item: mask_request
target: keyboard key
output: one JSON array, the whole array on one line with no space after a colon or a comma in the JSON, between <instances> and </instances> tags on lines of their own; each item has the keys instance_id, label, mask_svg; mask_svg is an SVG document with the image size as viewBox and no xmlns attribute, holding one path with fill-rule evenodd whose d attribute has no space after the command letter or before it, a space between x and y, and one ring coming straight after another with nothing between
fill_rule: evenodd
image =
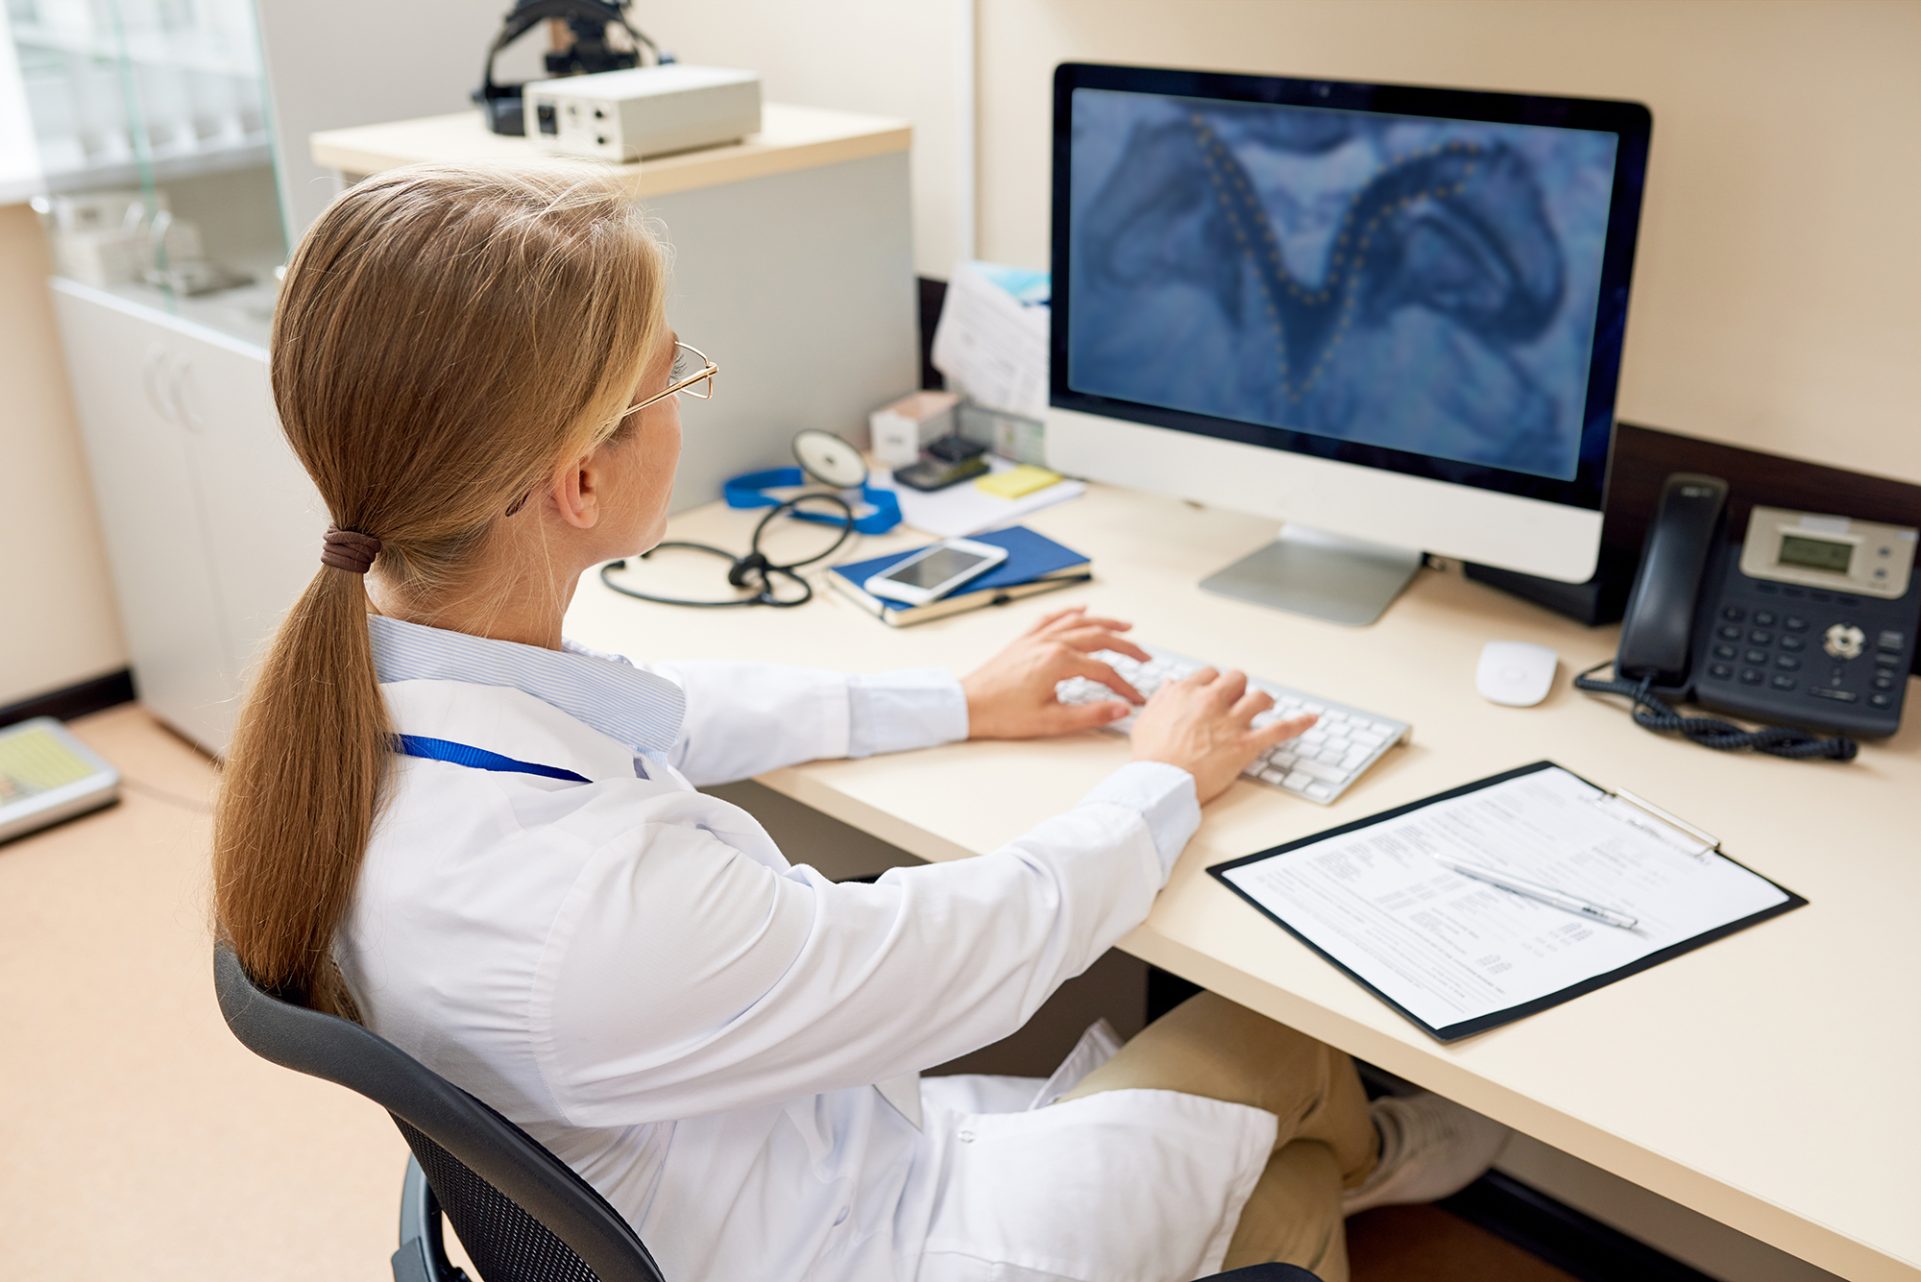
<instances>
[{"instance_id":1,"label":"keyboard key","mask_svg":"<svg viewBox=\"0 0 1921 1282\"><path fill-rule=\"evenodd\" d=\"M1255 719L1256 726L1271 726L1278 721L1311 714L1317 719L1307 732L1284 742L1262 760L1251 761L1241 773L1244 777L1323 803L1334 801L1354 775L1369 768L1382 752L1408 734L1405 725L1354 708L1326 703L1303 692L1250 677L1249 689L1269 693L1275 704ZM1096 655L1145 696L1206 666L1223 672L1237 666L1229 662L1211 663L1150 649L1146 663L1108 650ZM1116 697L1106 686L1086 678L1074 678L1056 685L1057 695L1063 702L1087 703ZM1138 716L1131 708L1127 715L1104 727L1111 732L1127 734Z\"/></svg>"},{"instance_id":2,"label":"keyboard key","mask_svg":"<svg viewBox=\"0 0 1921 1282\"><path fill-rule=\"evenodd\" d=\"M1297 772L1306 774L1314 779L1334 782L1343 781L1346 777L1344 773L1321 762L1303 759L1297 762L1296 768Z\"/></svg>"}]
</instances>

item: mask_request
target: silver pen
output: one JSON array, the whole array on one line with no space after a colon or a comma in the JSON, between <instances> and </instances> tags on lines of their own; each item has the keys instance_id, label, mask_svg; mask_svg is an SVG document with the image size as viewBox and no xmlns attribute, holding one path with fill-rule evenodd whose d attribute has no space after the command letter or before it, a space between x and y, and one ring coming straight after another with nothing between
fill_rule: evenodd
<instances>
[{"instance_id":1,"label":"silver pen","mask_svg":"<svg viewBox=\"0 0 1921 1282\"><path fill-rule=\"evenodd\" d=\"M1638 918L1621 911L1592 903L1561 891L1513 876L1508 873L1479 865L1437 856L1436 862L1459 874L1610 926L1630 930L1637 924Z\"/></svg>"}]
</instances>

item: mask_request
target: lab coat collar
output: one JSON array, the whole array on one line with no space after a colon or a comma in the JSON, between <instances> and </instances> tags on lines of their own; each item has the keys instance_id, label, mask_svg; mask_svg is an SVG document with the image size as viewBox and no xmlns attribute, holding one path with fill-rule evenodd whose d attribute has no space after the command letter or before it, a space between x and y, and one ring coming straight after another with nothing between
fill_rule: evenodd
<instances>
[{"instance_id":1,"label":"lab coat collar","mask_svg":"<svg viewBox=\"0 0 1921 1282\"><path fill-rule=\"evenodd\" d=\"M558 651L414 624L370 614L368 622L377 676L384 686L425 680L514 689L563 714L633 753L666 753L677 741L685 713L685 693L667 677L634 667L623 659L572 648ZM515 755L511 750L478 741L472 745ZM431 733L426 728L400 727L407 733Z\"/></svg>"},{"instance_id":2,"label":"lab coat collar","mask_svg":"<svg viewBox=\"0 0 1921 1282\"><path fill-rule=\"evenodd\" d=\"M416 679L380 684L393 728L398 734L445 740L483 750L515 761L570 771L593 782L637 777L637 755L628 747L531 694L509 687L441 679ZM556 789L573 786L564 781L545 785Z\"/></svg>"}]
</instances>

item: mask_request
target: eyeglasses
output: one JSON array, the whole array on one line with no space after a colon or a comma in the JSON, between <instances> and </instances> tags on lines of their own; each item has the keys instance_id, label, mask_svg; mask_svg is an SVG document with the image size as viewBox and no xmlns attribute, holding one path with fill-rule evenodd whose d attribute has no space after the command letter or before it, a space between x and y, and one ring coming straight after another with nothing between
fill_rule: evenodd
<instances>
[{"instance_id":1,"label":"eyeglasses","mask_svg":"<svg viewBox=\"0 0 1921 1282\"><path fill-rule=\"evenodd\" d=\"M669 397L684 393L697 399L710 399L713 394L713 382L718 366L698 349L684 343L676 342L675 359L671 374L673 380L665 390L628 407L622 414L624 418Z\"/></svg>"}]
</instances>

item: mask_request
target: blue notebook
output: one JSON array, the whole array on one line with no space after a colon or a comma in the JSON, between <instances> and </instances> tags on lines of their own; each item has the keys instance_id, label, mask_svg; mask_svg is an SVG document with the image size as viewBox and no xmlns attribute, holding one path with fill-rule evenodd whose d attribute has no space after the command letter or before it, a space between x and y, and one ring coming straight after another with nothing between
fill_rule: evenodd
<instances>
[{"instance_id":1,"label":"blue notebook","mask_svg":"<svg viewBox=\"0 0 1921 1282\"><path fill-rule=\"evenodd\" d=\"M954 593L925 605L911 606L874 597L862 587L867 579L923 549L914 548L831 567L830 583L891 626L903 626L963 611L997 604L1091 580L1091 563L1087 557L1024 526L1012 526L1001 530L969 536L973 540L1007 549L1008 559Z\"/></svg>"}]
</instances>

